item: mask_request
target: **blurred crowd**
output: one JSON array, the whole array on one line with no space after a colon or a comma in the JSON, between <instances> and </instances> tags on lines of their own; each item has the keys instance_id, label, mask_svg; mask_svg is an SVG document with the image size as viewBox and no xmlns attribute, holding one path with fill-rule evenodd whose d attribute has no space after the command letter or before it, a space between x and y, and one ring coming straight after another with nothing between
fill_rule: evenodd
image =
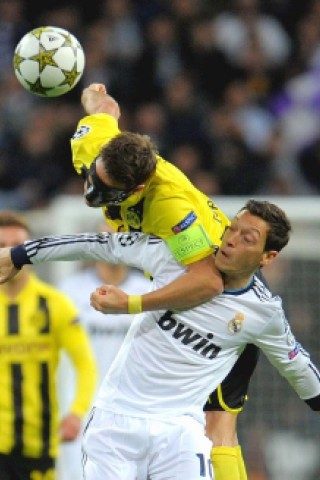
<instances>
[{"instance_id":1,"label":"blurred crowd","mask_svg":"<svg viewBox=\"0 0 320 480\"><path fill-rule=\"evenodd\" d=\"M89 2L44 2L42 9L27 0L0 0L0 206L7 208L27 209L45 207L59 194L76 194L82 192L82 183L73 170L69 140L83 112L80 102L81 89L92 82L105 83L109 92L120 102L121 112L120 128L150 135L157 145L162 156L182 169L198 187L210 195L318 195L320 187L320 0L306 0L299 2L288 0L93 0ZM12 65L14 48L22 36L31 29L43 25L53 25L66 28L80 40L86 55L86 67L82 79L72 92L58 98L42 98L25 91L16 80Z\"/></svg>"}]
</instances>

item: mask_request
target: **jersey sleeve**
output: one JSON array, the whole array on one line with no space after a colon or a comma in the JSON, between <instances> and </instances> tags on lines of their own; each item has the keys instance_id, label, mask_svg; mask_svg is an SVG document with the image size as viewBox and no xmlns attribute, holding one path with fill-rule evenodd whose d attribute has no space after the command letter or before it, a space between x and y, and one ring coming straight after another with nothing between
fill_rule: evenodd
<instances>
[{"instance_id":1,"label":"jersey sleeve","mask_svg":"<svg viewBox=\"0 0 320 480\"><path fill-rule=\"evenodd\" d=\"M116 119L108 114L94 114L83 118L78 124L77 129L71 139L72 160L74 167L79 175L82 166L84 165L88 168L94 160L99 154L102 147L112 138L120 132Z\"/></svg>"},{"instance_id":2,"label":"jersey sleeve","mask_svg":"<svg viewBox=\"0 0 320 480\"><path fill-rule=\"evenodd\" d=\"M283 311L276 313L260 335L253 341L265 354L273 366L275 366L281 375L286 378L289 383L297 393L301 399L305 400L314 399L320 396L320 375L318 370L311 360L309 354L297 341L293 334ZM317 402L320 408L320 403Z\"/></svg>"},{"instance_id":3,"label":"jersey sleeve","mask_svg":"<svg viewBox=\"0 0 320 480\"><path fill-rule=\"evenodd\" d=\"M67 297L61 294L59 300L60 316L61 320L58 332L58 338L60 347L64 350L70 359L75 370L76 375L76 386L75 395L69 411L81 417L85 415L90 407L93 400L93 397L97 383L97 368L93 352L87 335L84 329L79 322L78 313L73 304Z\"/></svg>"},{"instance_id":4,"label":"jersey sleeve","mask_svg":"<svg viewBox=\"0 0 320 480\"><path fill-rule=\"evenodd\" d=\"M166 243L157 237L136 232L115 234L103 233L90 233L52 237L44 237L26 242L23 246L14 247L11 254L15 265L19 267L27 263L37 264L56 261L93 260L128 265L150 273L154 277L161 278L165 276L169 279L175 278L183 273L184 268L178 264L169 251Z\"/></svg>"},{"instance_id":5,"label":"jersey sleeve","mask_svg":"<svg viewBox=\"0 0 320 480\"><path fill-rule=\"evenodd\" d=\"M221 236L224 229L219 225L215 231L209 231L206 227L207 222L202 220L205 215L203 211L200 215L190 201L182 195L173 196L169 192L154 200L149 210L158 213L153 219L154 231L157 235L165 240L175 259L179 262L185 265L195 262L212 254L221 242ZM207 216L212 215L208 207Z\"/></svg>"}]
</instances>

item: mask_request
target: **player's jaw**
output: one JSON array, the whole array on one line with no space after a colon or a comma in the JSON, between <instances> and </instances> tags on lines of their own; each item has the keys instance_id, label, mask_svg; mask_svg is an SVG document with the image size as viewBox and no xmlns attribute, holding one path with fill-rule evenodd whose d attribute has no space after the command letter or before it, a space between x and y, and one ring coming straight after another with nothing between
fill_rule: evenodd
<instances>
[{"instance_id":1,"label":"player's jaw","mask_svg":"<svg viewBox=\"0 0 320 480\"><path fill-rule=\"evenodd\" d=\"M226 274L232 272L241 274L243 272L249 273L251 272L253 273L260 264L261 256L261 252L244 252L243 249L234 249L232 250L227 248L223 249L223 248L217 252L215 262L216 267L222 272Z\"/></svg>"}]
</instances>

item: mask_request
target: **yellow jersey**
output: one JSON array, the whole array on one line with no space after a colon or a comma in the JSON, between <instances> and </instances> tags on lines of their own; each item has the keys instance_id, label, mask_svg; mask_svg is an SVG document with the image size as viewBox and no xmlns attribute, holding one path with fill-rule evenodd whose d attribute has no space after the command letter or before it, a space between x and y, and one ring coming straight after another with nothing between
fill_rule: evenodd
<instances>
[{"instance_id":1,"label":"yellow jersey","mask_svg":"<svg viewBox=\"0 0 320 480\"><path fill-rule=\"evenodd\" d=\"M69 298L32 274L22 290L13 301L0 289L0 406L0 453L15 453L33 458L44 457L56 457L59 439L58 425L59 419L56 391L56 371L60 352L63 348L71 358L77 373L78 383L74 401L70 411L80 416L84 415L90 406L96 383L96 368L94 358L87 336L79 323L77 310Z\"/></svg>"},{"instance_id":2,"label":"yellow jersey","mask_svg":"<svg viewBox=\"0 0 320 480\"><path fill-rule=\"evenodd\" d=\"M155 172L147 182L142 190L132 195L120 204L116 206L103 207L106 220L116 231L140 231L158 236L165 240L177 260L186 265L201 259L211 254L220 246L222 235L230 222L226 215L214 204L212 200L193 185L183 172L169 162L158 156ZM71 140L74 167L79 174L83 164L88 168L106 143L120 132L117 122L112 116L105 114L97 114L84 117L79 123L76 131Z\"/></svg>"}]
</instances>

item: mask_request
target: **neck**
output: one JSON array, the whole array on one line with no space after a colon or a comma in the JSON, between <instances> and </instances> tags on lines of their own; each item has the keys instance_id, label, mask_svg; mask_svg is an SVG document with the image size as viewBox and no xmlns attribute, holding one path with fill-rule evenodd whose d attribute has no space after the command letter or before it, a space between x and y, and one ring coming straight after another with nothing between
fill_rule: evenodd
<instances>
[{"instance_id":1,"label":"neck","mask_svg":"<svg viewBox=\"0 0 320 480\"><path fill-rule=\"evenodd\" d=\"M239 290L245 288L250 282L253 276L253 274L251 274L251 275L243 277L238 277L230 275L225 275L224 278L224 286L225 290Z\"/></svg>"},{"instance_id":2,"label":"neck","mask_svg":"<svg viewBox=\"0 0 320 480\"><path fill-rule=\"evenodd\" d=\"M1 285L0 287L1 291L5 293L10 299L15 299L23 289L27 283L29 279L29 274L28 269L24 267L14 278L10 280L6 283Z\"/></svg>"}]
</instances>

